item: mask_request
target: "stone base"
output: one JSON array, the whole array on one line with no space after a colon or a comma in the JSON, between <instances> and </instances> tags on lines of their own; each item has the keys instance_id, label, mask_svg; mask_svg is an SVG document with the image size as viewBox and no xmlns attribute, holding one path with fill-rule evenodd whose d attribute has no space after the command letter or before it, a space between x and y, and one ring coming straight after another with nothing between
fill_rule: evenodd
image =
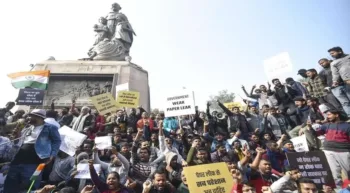
<instances>
[{"instance_id":1,"label":"stone base","mask_svg":"<svg viewBox=\"0 0 350 193\"><path fill-rule=\"evenodd\" d=\"M56 99L55 104L57 108L66 107L71 105L71 99L76 96L76 104L80 107L85 105L92 106L89 97L98 93L111 92L114 97L116 96L116 86L122 84L129 83L129 91L136 91L140 92L140 104L145 110L150 111L150 94L148 80L148 72L135 64L124 61L68 61L48 60L36 64L33 70L50 70L51 73L49 81L48 89L45 96L44 107L50 106L52 99Z\"/></svg>"}]
</instances>

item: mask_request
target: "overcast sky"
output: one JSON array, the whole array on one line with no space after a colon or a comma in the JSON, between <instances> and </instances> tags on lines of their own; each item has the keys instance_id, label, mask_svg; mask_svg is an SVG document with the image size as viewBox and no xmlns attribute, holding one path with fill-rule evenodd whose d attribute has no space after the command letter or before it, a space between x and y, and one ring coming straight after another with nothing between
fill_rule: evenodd
<instances>
[{"instance_id":1,"label":"overcast sky","mask_svg":"<svg viewBox=\"0 0 350 193\"><path fill-rule=\"evenodd\" d=\"M263 66L263 60L283 52L289 52L293 65L293 73L289 74L294 77L298 68L319 68L317 61L323 57L328 57L327 49L334 46L342 46L345 52L350 52L350 0L311 0L307 1L267 0L263 1L255 0L244 1L228 0L211 1L203 0L119 0L122 12L126 14L136 33L131 53L133 62L141 66L149 72L151 93L151 108L162 108L162 102L167 96L166 90L175 90L184 87L195 90L196 104L203 108L210 95L216 94L219 90L226 89L239 94L242 83L248 87L266 82ZM3 86L2 103L15 99L18 93L10 84L6 74L13 72L30 70L29 64L41 61L53 56L58 60L74 60L85 57L88 50L94 41L94 33L91 27L98 22L99 16L105 16L110 10L111 4L115 1L107 0L100 1L94 0L19 0L0 2L1 44L1 63L0 80Z\"/></svg>"}]
</instances>

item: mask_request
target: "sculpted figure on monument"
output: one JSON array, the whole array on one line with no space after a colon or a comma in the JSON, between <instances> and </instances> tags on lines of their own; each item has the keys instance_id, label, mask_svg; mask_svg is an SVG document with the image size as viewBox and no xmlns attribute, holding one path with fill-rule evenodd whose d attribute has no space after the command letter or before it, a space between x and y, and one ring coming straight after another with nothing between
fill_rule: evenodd
<instances>
[{"instance_id":1,"label":"sculpted figure on monument","mask_svg":"<svg viewBox=\"0 0 350 193\"><path fill-rule=\"evenodd\" d=\"M107 26L107 22L106 18L102 17L100 17L99 22L99 24L95 24L94 27L94 31L96 32L95 39L95 43L93 44L94 46L98 44L98 43L102 41L106 38L108 38L109 30Z\"/></svg>"},{"instance_id":2,"label":"sculpted figure on monument","mask_svg":"<svg viewBox=\"0 0 350 193\"><path fill-rule=\"evenodd\" d=\"M93 47L89 50L88 55L91 60L110 60L125 61L125 57L129 56L129 52L133 42L133 36L136 35L126 16L122 13L118 12L122 9L118 3L114 3L112 6L112 10L104 19L100 18L100 24L94 26L94 31L97 33Z\"/></svg>"}]
</instances>

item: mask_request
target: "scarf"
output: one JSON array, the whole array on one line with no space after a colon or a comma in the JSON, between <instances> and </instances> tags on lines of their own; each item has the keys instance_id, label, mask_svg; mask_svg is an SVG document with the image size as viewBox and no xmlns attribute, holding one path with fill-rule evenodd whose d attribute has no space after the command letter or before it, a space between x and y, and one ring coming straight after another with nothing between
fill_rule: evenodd
<instances>
[{"instance_id":1,"label":"scarf","mask_svg":"<svg viewBox=\"0 0 350 193\"><path fill-rule=\"evenodd\" d=\"M86 119L89 115L90 114L82 115L83 114L79 115L79 116L74 123L72 129L79 132L82 132L84 128L84 124Z\"/></svg>"}]
</instances>

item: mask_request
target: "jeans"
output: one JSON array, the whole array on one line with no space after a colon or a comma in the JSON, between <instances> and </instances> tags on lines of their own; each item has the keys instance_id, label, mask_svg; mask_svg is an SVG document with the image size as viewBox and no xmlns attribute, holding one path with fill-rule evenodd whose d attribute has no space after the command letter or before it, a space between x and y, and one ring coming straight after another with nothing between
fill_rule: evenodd
<instances>
[{"instance_id":1,"label":"jeans","mask_svg":"<svg viewBox=\"0 0 350 193\"><path fill-rule=\"evenodd\" d=\"M333 94L332 92L328 92L327 95L322 97L318 98L320 103L323 104L324 104L330 108L331 109L335 109L341 111L343 111L343 107L342 106L337 99Z\"/></svg>"},{"instance_id":2,"label":"jeans","mask_svg":"<svg viewBox=\"0 0 350 193\"><path fill-rule=\"evenodd\" d=\"M349 118L350 116L350 85L345 85L347 86L339 86L335 88L332 89L332 92L334 96L338 99L341 104L343 108L345 113L346 113Z\"/></svg>"},{"instance_id":3,"label":"jeans","mask_svg":"<svg viewBox=\"0 0 350 193\"><path fill-rule=\"evenodd\" d=\"M11 165L4 183L4 193L14 193L19 192L23 190L28 190L31 183L30 179L33 174L35 171L38 165L36 164L21 164L17 165ZM32 186L32 190L36 190L40 186L41 180L41 173L35 182L33 188Z\"/></svg>"}]
</instances>

